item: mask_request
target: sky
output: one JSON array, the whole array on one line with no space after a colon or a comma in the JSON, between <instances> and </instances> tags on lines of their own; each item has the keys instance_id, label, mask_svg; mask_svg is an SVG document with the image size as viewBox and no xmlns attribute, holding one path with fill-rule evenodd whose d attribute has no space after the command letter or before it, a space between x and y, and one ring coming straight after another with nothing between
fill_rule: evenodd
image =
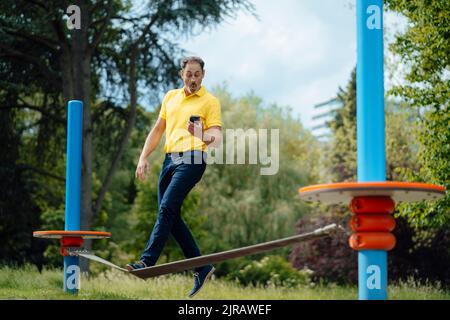
<instances>
[{"instance_id":1,"label":"sky","mask_svg":"<svg viewBox=\"0 0 450 320\"><path fill-rule=\"evenodd\" d=\"M309 129L317 123L312 120L313 115L319 113L313 106L336 96L339 87L345 87L356 64L356 11L354 0L253 0L258 18L246 13L239 13L236 19L229 19L212 30L204 32L185 41L180 45L192 55L198 55L204 59L206 74L203 84L209 89L225 82L235 98L251 92L263 99L265 104L276 103L281 106L291 107L293 114L299 117L305 127ZM385 33L392 32L401 21L400 17L391 13L384 14Z\"/></svg>"}]
</instances>

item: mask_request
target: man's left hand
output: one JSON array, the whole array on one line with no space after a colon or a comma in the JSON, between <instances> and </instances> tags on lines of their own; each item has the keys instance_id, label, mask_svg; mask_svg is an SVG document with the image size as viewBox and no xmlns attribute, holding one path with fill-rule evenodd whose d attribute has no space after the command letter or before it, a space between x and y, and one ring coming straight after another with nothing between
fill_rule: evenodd
<instances>
[{"instance_id":1,"label":"man's left hand","mask_svg":"<svg viewBox=\"0 0 450 320\"><path fill-rule=\"evenodd\" d=\"M202 140L203 136L203 129L202 122L200 121L196 121L195 123L190 121L188 121L187 126L187 130L193 135L201 140Z\"/></svg>"}]
</instances>

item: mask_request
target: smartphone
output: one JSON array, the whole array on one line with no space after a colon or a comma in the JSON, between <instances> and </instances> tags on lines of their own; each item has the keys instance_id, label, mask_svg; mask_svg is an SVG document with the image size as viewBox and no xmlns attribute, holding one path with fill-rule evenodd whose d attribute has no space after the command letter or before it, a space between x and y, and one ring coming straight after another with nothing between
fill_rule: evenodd
<instances>
[{"instance_id":1,"label":"smartphone","mask_svg":"<svg viewBox=\"0 0 450 320\"><path fill-rule=\"evenodd\" d=\"M197 116L194 115L190 116L190 121L194 123L197 121L200 121L200 116Z\"/></svg>"}]
</instances>

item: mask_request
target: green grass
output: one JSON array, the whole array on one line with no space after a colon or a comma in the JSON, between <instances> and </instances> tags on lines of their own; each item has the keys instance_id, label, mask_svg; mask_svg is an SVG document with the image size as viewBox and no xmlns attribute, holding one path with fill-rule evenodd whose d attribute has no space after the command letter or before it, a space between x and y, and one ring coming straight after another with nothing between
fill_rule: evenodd
<instances>
[{"instance_id":1,"label":"green grass","mask_svg":"<svg viewBox=\"0 0 450 320\"><path fill-rule=\"evenodd\" d=\"M86 277L82 276L80 293L76 296L63 293L62 270L43 270L41 274L35 267L28 266L23 268L14 269L9 267L0 267L0 299L87 299L91 300L110 299L128 299L187 300L187 293L191 290L193 283L193 278L179 274L164 276L156 278L151 278L145 281L119 271L111 270L92 277ZM212 279L194 299L217 300L245 299L256 300L345 300L357 299L357 288L332 285L309 286L292 289L276 287L245 287L219 279ZM450 293L444 291L437 286L427 285L418 286L412 280L398 285L391 285L388 292L389 299L398 300L426 300L430 299L437 300L450 300Z\"/></svg>"}]
</instances>

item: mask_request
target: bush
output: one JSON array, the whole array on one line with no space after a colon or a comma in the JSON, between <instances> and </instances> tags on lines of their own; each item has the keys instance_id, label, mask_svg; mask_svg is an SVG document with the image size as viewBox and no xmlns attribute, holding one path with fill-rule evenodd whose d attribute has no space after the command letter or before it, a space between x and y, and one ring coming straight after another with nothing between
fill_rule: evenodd
<instances>
[{"instance_id":1,"label":"bush","mask_svg":"<svg viewBox=\"0 0 450 320\"><path fill-rule=\"evenodd\" d=\"M332 223L337 223L345 227L348 233L338 232L329 237L322 238L300 243L294 246L289 258L293 266L298 269L308 268L313 271L312 282L331 282L339 284L357 284L358 278L358 253L348 246L348 238L353 232L348 226L349 214L345 215L338 212L336 208L331 208L329 216L310 216L302 218L297 225L298 234L308 232L322 226ZM428 241L420 240L421 232L411 227L406 219L397 215L396 220L396 228L392 231L397 240L395 248L388 252L388 278L390 282L405 281L412 278L419 283L425 284L429 281L438 282L445 288L450 287L450 277L448 272L450 264L448 244L450 240L450 233L448 229L438 230L434 233L424 235Z\"/></svg>"},{"instance_id":2,"label":"bush","mask_svg":"<svg viewBox=\"0 0 450 320\"><path fill-rule=\"evenodd\" d=\"M344 232L338 232L329 237L325 237L309 241L299 243L293 247L292 251L289 258L293 266L298 269L307 268L311 269L314 273L312 279L315 282L332 282L340 284L356 284L358 277L357 253L349 247L348 242L349 235ZM332 223L336 223L346 228L350 217L330 210L333 213L328 216L322 215L303 217L296 225L298 234L305 233Z\"/></svg>"},{"instance_id":3,"label":"bush","mask_svg":"<svg viewBox=\"0 0 450 320\"><path fill-rule=\"evenodd\" d=\"M228 278L234 280L243 285L252 285L256 286L258 285L267 286L272 285L276 286L295 287L301 285L307 285L311 283L311 277L312 273L309 269L297 270L284 258L280 256L272 256L268 257L265 257L259 261L252 262L246 266L244 268L229 275Z\"/></svg>"}]
</instances>

